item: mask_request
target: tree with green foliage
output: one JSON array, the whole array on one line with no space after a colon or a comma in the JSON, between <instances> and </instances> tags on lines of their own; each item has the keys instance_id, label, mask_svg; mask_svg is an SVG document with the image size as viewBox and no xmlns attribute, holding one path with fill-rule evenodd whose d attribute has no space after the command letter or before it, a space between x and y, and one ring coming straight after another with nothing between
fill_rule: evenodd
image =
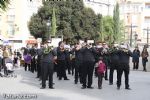
<instances>
[{"instance_id":1,"label":"tree with green foliage","mask_svg":"<svg viewBox=\"0 0 150 100\"><path fill-rule=\"evenodd\" d=\"M104 40L104 29L103 20L103 16L99 14L98 13L99 23L99 29L100 37L100 41L103 42Z\"/></svg>"},{"instance_id":2,"label":"tree with green foliage","mask_svg":"<svg viewBox=\"0 0 150 100\"><path fill-rule=\"evenodd\" d=\"M29 29L31 34L37 38L38 37L42 37L40 36L46 37L46 30L45 32L46 27L46 23L49 17L52 18L52 23L51 34L57 33L55 34L57 35L63 35L65 39L66 38L75 39L75 37L82 37L83 39L85 38L98 40L99 38L99 25L100 25L98 16L96 15L92 9L84 7L83 0L63 0L59 1L55 0L54 1L48 0L50 1L45 1L43 2L43 6L39 9L37 14L33 15L29 23ZM43 28L43 29L40 28L44 27ZM37 23L39 24L34 24ZM38 17L40 18L37 18Z\"/></svg>"},{"instance_id":3,"label":"tree with green foliage","mask_svg":"<svg viewBox=\"0 0 150 100\"><path fill-rule=\"evenodd\" d=\"M113 30L114 36L113 34L114 42L119 40L120 36L120 27L121 29L120 24L120 19L119 15L120 17L119 12L119 5L118 2L114 8L114 9L113 13L114 11L113 16L113 24L114 22L113 26Z\"/></svg>"},{"instance_id":4,"label":"tree with green foliage","mask_svg":"<svg viewBox=\"0 0 150 100\"><path fill-rule=\"evenodd\" d=\"M52 27L51 31L53 36L55 36L56 32L56 27L57 29L56 22L55 9L53 6L52 20Z\"/></svg>"},{"instance_id":5,"label":"tree with green foliage","mask_svg":"<svg viewBox=\"0 0 150 100\"><path fill-rule=\"evenodd\" d=\"M114 41L113 35L114 37L113 30L113 18L110 16L106 16L104 17L103 18L103 27L104 41L105 41L110 44Z\"/></svg>"},{"instance_id":6,"label":"tree with green foliage","mask_svg":"<svg viewBox=\"0 0 150 100\"><path fill-rule=\"evenodd\" d=\"M10 2L10 0L0 0L0 9L5 10L6 10L7 7Z\"/></svg>"}]
</instances>

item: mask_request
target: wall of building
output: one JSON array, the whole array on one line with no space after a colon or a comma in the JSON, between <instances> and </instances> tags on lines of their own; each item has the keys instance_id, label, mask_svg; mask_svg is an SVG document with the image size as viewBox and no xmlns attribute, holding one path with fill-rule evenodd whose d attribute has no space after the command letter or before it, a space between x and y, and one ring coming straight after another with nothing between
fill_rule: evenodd
<instances>
[{"instance_id":1,"label":"wall of building","mask_svg":"<svg viewBox=\"0 0 150 100\"><path fill-rule=\"evenodd\" d=\"M28 27L28 23L30 19L30 17L34 14L32 13L37 13L38 9L38 8L42 6L42 1L40 0L11 0L11 2L7 10L8 11L3 12L2 10L0 13L0 31L1 37L3 37L8 40L22 40L25 47L26 42L30 37L31 39L31 37Z\"/></svg>"},{"instance_id":2,"label":"wall of building","mask_svg":"<svg viewBox=\"0 0 150 100\"><path fill-rule=\"evenodd\" d=\"M95 12L97 14L102 14L103 16L110 15L112 16L113 14L114 5L116 4L116 0L83 0L86 7L88 7L92 8Z\"/></svg>"}]
</instances>

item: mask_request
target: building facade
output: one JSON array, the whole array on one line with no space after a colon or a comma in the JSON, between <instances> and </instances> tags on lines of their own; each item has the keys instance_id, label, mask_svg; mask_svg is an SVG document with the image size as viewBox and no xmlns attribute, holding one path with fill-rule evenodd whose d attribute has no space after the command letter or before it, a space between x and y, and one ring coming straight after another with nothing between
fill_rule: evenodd
<instances>
[{"instance_id":1,"label":"building facade","mask_svg":"<svg viewBox=\"0 0 150 100\"><path fill-rule=\"evenodd\" d=\"M40 0L11 0L10 4L7 10L5 11L1 11L0 14L0 30L1 38L3 38L5 40L9 40L15 43L15 46L21 47L18 45L23 45L24 43L24 47L28 40L29 40L33 38L30 34L28 27L28 23L30 19L31 16L35 13L37 13L38 9L38 8L42 6L42 1Z\"/></svg>"},{"instance_id":2,"label":"building facade","mask_svg":"<svg viewBox=\"0 0 150 100\"><path fill-rule=\"evenodd\" d=\"M142 26L143 34L143 38L144 42L150 44L149 40L150 42L150 34L149 36L150 32L150 0L144 0L143 6L144 10L143 8L143 13L142 22L143 22Z\"/></svg>"},{"instance_id":3,"label":"building facade","mask_svg":"<svg viewBox=\"0 0 150 100\"><path fill-rule=\"evenodd\" d=\"M149 44L149 36L150 38L149 34L150 28L149 30L150 24L150 0L118 0L118 1L120 5L120 16L123 21L124 21L125 27L125 37L128 42L132 42L134 44L138 43L140 45Z\"/></svg>"},{"instance_id":4,"label":"building facade","mask_svg":"<svg viewBox=\"0 0 150 100\"><path fill-rule=\"evenodd\" d=\"M124 39L125 37L126 42L130 43L130 42L134 45L138 44L136 43L143 45L147 43L149 44L150 40L149 37L150 37L149 33L150 34L150 0L83 0L86 7L92 8L95 12L97 14L103 14L101 15L106 16L108 15L113 16L113 10L116 3L117 2L119 3L120 9L120 19L123 20L125 28L124 35Z\"/></svg>"},{"instance_id":5,"label":"building facade","mask_svg":"<svg viewBox=\"0 0 150 100\"><path fill-rule=\"evenodd\" d=\"M103 16L107 16L108 15L112 16L113 14L114 5L116 4L116 0L83 0L86 7L92 8L94 10L96 14L102 14Z\"/></svg>"},{"instance_id":6,"label":"building facade","mask_svg":"<svg viewBox=\"0 0 150 100\"><path fill-rule=\"evenodd\" d=\"M143 1L141 0L142 1L138 0L119 0L120 10L120 16L121 20L123 20L124 21L125 29L124 35L126 42L134 44L139 40L141 41L142 39L142 33L141 35L142 31L141 29L142 27L142 20L143 14L142 16L143 12Z\"/></svg>"}]
</instances>

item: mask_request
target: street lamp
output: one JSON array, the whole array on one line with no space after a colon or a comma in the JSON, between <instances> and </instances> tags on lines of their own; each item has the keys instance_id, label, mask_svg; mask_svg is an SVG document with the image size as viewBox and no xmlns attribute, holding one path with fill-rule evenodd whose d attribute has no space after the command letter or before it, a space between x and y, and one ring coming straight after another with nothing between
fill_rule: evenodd
<instances>
[{"instance_id":1,"label":"street lamp","mask_svg":"<svg viewBox=\"0 0 150 100\"><path fill-rule=\"evenodd\" d=\"M47 21L48 33L48 39L50 39L50 30L51 24L50 17Z\"/></svg>"},{"instance_id":2,"label":"street lamp","mask_svg":"<svg viewBox=\"0 0 150 100\"><path fill-rule=\"evenodd\" d=\"M137 46L137 44L138 34L136 34L134 35L135 39L135 46Z\"/></svg>"}]
</instances>

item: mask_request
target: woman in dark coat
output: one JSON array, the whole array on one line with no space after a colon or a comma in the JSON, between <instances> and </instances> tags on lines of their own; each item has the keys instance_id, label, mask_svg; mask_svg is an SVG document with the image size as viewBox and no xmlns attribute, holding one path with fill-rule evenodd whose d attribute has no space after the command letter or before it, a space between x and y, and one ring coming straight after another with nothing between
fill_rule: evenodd
<instances>
[{"instance_id":1,"label":"woman in dark coat","mask_svg":"<svg viewBox=\"0 0 150 100\"><path fill-rule=\"evenodd\" d=\"M143 67L143 71L147 71L146 68L146 63L148 62L148 58L149 54L147 50L147 48L144 48L141 54Z\"/></svg>"},{"instance_id":2,"label":"woman in dark coat","mask_svg":"<svg viewBox=\"0 0 150 100\"><path fill-rule=\"evenodd\" d=\"M133 71L134 69L138 70L139 64L140 51L139 51L138 47L135 47L134 51L133 52L132 60L133 64Z\"/></svg>"}]
</instances>

